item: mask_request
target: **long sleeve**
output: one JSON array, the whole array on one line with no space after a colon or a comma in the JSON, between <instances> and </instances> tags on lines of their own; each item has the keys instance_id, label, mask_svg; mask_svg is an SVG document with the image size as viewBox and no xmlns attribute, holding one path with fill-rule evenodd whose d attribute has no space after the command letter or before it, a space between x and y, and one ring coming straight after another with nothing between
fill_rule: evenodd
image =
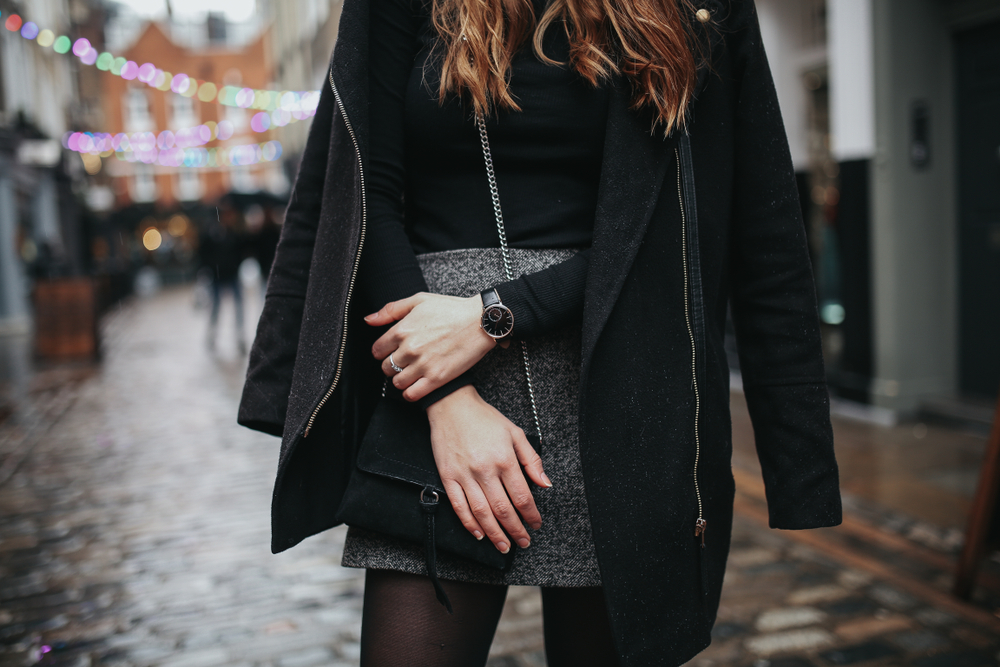
<instances>
[{"instance_id":1,"label":"long sleeve","mask_svg":"<svg viewBox=\"0 0 1000 667\"><path fill-rule=\"evenodd\" d=\"M371 3L371 55L369 72L371 136L368 186L370 235L359 269L363 298L368 309L373 312L386 304L428 289L404 226L405 150L404 121L406 88L418 49L419 18L416 7L408 0L376 0ZM447 383L419 401L419 405L425 408L471 382L471 374L465 374Z\"/></svg>"},{"instance_id":2,"label":"long sleeve","mask_svg":"<svg viewBox=\"0 0 1000 667\"><path fill-rule=\"evenodd\" d=\"M732 250L732 307L745 390L766 489L771 528L797 529L836 525L841 522L841 504L821 346L815 291L790 155L774 87L752 2L746 0L740 9L748 16L736 49L740 63L739 96L736 118L737 141Z\"/></svg>"},{"instance_id":3,"label":"long sleeve","mask_svg":"<svg viewBox=\"0 0 1000 667\"><path fill-rule=\"evenodd\" d=\"M529 339L572 323L582 316L585 285L589 263L590 249L585 249L566 260L536 273L526 274L515 280L497 285L496 289L502 300L514 315L514 327L512 336L518 339Z\"/></svg>"},{"instance_id":4,"label":"long sleeve","mask_svg":"<svg viewBox=\"0 0 1000 667\"><path fill-rule=\"evenodd\" d=\"M418 47L419 19L417 9L410 0L374 0L371 4L371 34L369 79L371 135L367 185L368 193L368 235L359 270L362 297L371 313L389 302L405 298L427 289L426 285L404 227L405 157L404 117L406 89Z\"/></svg>"}]
</instances>

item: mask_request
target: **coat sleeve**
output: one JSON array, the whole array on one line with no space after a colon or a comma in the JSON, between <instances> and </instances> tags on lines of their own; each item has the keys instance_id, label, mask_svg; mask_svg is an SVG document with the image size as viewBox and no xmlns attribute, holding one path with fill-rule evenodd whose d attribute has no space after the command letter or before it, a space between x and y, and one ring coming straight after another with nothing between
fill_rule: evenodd
<instances>
[{"instance_id":1,"label":"coat sleeve","mask_svg":"<svg viewBox=\"0 0 1000 667\"><path fill-rule=\"evenodd\" d=\"M268 282L264 305L250 353L248 369L238 414L238 423L253 429L280 436L283 430L299 336L310 267L322 202L332 124L336 105L330 86L321 86L320 98L294 184Z\"/></svg>"},{"instance_id":2,"label":"coat sleeve","mask_svg":"<svg viewBox=\"0 0 1000 667\"><path fill-rule=\"evenodd\" d=\"M762 467L771 528L798 529L837 525L842 521L838 470L835 458L813 277L792 163L775 90L752 0L734 0L731 9L738 22L730 40L738 93L735 123L735 174L731 247L731 309L736 332L744 389L754 429L757 452Z\"/></svg>"}]
</instances>

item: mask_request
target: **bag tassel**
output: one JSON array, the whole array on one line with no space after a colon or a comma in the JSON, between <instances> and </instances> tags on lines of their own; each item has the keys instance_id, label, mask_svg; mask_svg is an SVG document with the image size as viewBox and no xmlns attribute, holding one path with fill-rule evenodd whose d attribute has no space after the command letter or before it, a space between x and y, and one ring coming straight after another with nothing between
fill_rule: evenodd
<instances>
[{"instance_id":1,"label":"bag tassel","mask_svg":"<svg viewBox=\"0 0 1000 667\"><path fill-rule=\"evenodd\" d=\"M453 613L452 605L446 593L437 576L436 561L435 516L439 502L439 494L430 487L425 487L420 493L420 504L426 518L425 553L425 561L429 577L434 587L438 601L446 608L449 614Z\"/></svg>"}]
</instances>

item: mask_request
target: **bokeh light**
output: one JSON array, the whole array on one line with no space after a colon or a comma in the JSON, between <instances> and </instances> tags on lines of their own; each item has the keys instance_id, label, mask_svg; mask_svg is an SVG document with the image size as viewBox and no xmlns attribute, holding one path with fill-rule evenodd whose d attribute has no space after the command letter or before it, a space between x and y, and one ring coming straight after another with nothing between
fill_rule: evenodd
<instances>
[{"instance_id":1,"label":"bokeh light","mask_svg":"<svg viewBox=\"0 0 1000 667\"><path fill-rule=\"evenodd\" d=\"M105 52L99 55L97 60L96 65L99 70L106 71L110 70L111 66L114 61L114 57L110 52Z\"/></svg>"},{"instance_id":2,"label":"bokeh light","mask_svg":"<svg viewBox=\"0 0 1000 667\"><path fill-rule=\"evenodd\" d=\"M38 36L39 32L38 26L34 23L29 21L23 25L20 32L21 36L26 39L34 39Z\"/></svg>"},{"instance_id":3,"label":"bokeh light","mask_svg":"<svg viewBox=\"0 0 1000 667\"><path fill-rule=\"evenodd\" d=\"M206 82L198 89L198 99L203 102L207 103L211 102L216 98L218 91L214 83Z\"/></svg>"},{"instance_id":4,"label":"bokeh light","mask_svg":"<svg viewBox=\"0 0 1000 667\"><path fill-rule=\"evenodd\" d=\"M133 61L130 60L125 63L121 69L121 78L128 80L132 80L136 78L138 74L138 65Z\"/></svg>"},{"instance_id":5,"label":"bokeh light","mask_svg":"<svg viewBox=\"0 0 1000 667\"><path fill-rule=\"evenodd\" d=\"M283 127L289 123L291 119L291 114L287 111L279 109L276 109L270 113L272 125L279 127Z\"/></svg>"},{"instance_id":6,"label":"bokeh light","mask_svg":"<svg viewBox=\"0 0 1000 667\"><path fill-rule=\"evenodd\" d=\"M280 142L275 141L271 141L264 144L262 151L264 161L273 161L281 157L282 149Z\"/></svg>"},{"instance_id":7,"label":"bokeh light","mask_svg":"<svg viewBox=\"0 0 1000 667\"><path fill-rule=\"evenodd\" d=\"M160 133L157 138L157 146L162 150L173 148L175 143L175 134L168 130Z\"/></svg>"},{"instance_id":8,"label":"bokeh light","mask_svg":"<svg viewBox=\"0 0 1000 667\"><path fill-rule=\"evenodd\" d=\"M156 67L151 63L146 62L139 67L137 75L138 80L144 83L151 83L156 73Z\"/></svg>"},{"instance_id":9,"label":"bokeh light","mask_svg":"<svg viewBox=\"0 0 1000 667\"><path fill-rule=\"evenodd\" d=\"M270 126L271 120L270 116L265 112L261 112L256 114L255 114L251 120L251 128L253 131L258 133L266 131Z\"/></svg>"},{"instance_id":10,"label":"bokeh light","mask_svg":"<svg viewBox=\"0 0 1000 667\"><path fill-rule=\"evenodd\" d=\"M253 105L254 91L249 88L243 88L236 93L235 100L235 105L242 108L248 108Z\"/></svg>"},{"instance_id":11,"label":"bokeh light","mask_svg":"<svg viewBox=\"0 0 1000 667\"><path fill-rule=\"evenodd\" d=\"M83 56L91 47L90 41L85 38L79 38L74 42L73 47L73 54L79 57Z\"/></svg>"},{"instance_id":12,"label":"bokeh light","mask_svg":"<svg viewBox=\"0 0 1000 667\"><path fill-rule=\"evenodd\" d=\"M53 45L53 49L56 53L63 54L67 53L71 47L71 41L68 36L63 35L56 39Z\"/></svg>"},{"instance_id":13,"label":"bokeh light","mask_svg":"<svg viewBox=\"0 0 1000 667\"><path fill-rule=\"evenodd\" d=\"M187 89L190 84L190 79L186 74L180 73L172 78L170 89L176 93L181 93L187 90Z\"/></svg>"},{"instance_id":14,"label":"bokeh light","mask_svg":"<svg viewBox=\"0 0 1000 667\"><path fill-rule=\"evenodd\" d=\"M143 246L150 251L155 251L162 245L162 237L160 231L154 227L149 227L144 232L142 238Z\"/></svg>"},{"instance_id":15,"label":"bokeh light","mask_svg":"<svg viewBox=\"0 0 1000 667\"><path fill-rule=\"evenodd\" d=\"M55 35L53 31L48 29L44 29L38 34L37 41L40 46L47 48L53 45L55 39Z\"/></svg>"},{"instance_id":16,"label":"bokeh light","mask_svg":"<svg viewBox=\"0 0 1000 667\"><path fill-rule=\"evenodd\" d=\"M90 175L95 175L100 172L102 165L102 161L100 156L86 153L80 155L81 156L85 171Z\"/></svg>"},{"instance_id":17,"label":"bokeh light","mask_svg":"<svg viewBox=\"0 0 1000 667\"><path fill-rule=\"evenodd\" d=\"M176 214L168 220L167 230L170 235L174 237L180 237L185 235L189 227L189 221L187 217L182 214Z\"/></svg>"},{"instance_id":18,"label":"bokeh light","mask_svg":"<svg viewBox=\"0 0 1000 667\"><path fill-rule=\"evenodd\" d=\"M22 23L22 19L16 14L11 14L6 20L5 25L6 29L12 32L19 31L21 27Z\"/></svg>"}]
</instances>

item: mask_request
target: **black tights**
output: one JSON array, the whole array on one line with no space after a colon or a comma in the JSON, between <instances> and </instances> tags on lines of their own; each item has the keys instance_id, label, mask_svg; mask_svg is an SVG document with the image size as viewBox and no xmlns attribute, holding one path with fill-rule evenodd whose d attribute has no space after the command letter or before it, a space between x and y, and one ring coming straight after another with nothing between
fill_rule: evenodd
<instances>
[{"instance_id":1,"label":"black tights","mask_svg":"<svg viewBox=\"0 0 1000 667\"><path fill-rule=\"evenodd\" d=\"M473 667L485 665L507 593L507 586L442 581L455 611L451 615L438 601L427 577L385 570L368 570L366 576L361 645L361 667ZM601 588L543 588L542 592L545 647L549 667L614 667L618 662Z\"/></svg>"}]
</instances>

